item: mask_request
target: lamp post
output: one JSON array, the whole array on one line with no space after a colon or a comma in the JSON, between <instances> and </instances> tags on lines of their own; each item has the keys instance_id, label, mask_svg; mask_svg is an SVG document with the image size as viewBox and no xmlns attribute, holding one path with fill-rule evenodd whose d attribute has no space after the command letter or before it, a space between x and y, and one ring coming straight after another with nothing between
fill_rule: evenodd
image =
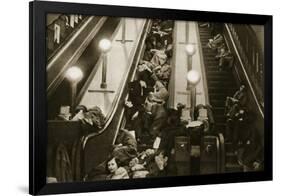
<instances>
[{"instance_id":1,"label":"lamp post","mask_svg":"<svg viewBox=\"0 0 281 196\"><path fill-rule=\"evenodd\" d=\"M193 43L189 43L187 44L186 44L185 48L187 55L187 69L188 71L192 69L192 57L196 52L195 44Z\"/></svg>"},{"instance_id":2,"label":"lamp post","mask_svg":"<svg viewBox=\"0 0 281 196\"><path fill-rule=\"evenodd\" d=\"M102 53L102 79L100 87L104 89L105 88L107 88L106 80L107 68L107 54L110 49L111 49L112 45L111 41L107 39L101 39L99 43L99 47Z\"/></svg>"},{"instance_id":3,"label":"lamp post","mask_svg":"<svg viewBox=\"0 0 281 196\"><path fill-rule=\"evenodd\" d=\"M65 77L70 81L71 87L71 107L72 113L74 112L75 108L74 109L76 102L76 97L77 89L77 85L82 78L83 77L83 73L80 68L74 66L70 68L66 71L66 73Z\"/></svg>"},{"instance_id":4,"label":"lamp post","mask_svg":"<svg viewBox=\"0 0 281 196\"><path fill-rule=\"evenodd\" d=\"M196 85L200 82L201 78L200 74L195 70L190 70L189 72L188 70L187 77L187 81L188 81L191 92L191 112L190 110L191 117L192 122L194 119L194 112L196 104Z\"/></svg>"},{"instance_id":5,"label":"lamp post","mask_svg":"<svg viewBox=\"0 0 281 196\"><path fill-rule=\"evenodd\" d=\"M191 105L194 104L194 98L193 94L194 92L194 88L192 88L192 86L189 80L189 73L192 69L192 58L193 56L196 52L195 44L193 43L187 43L185 47L185 49L187 56L187 83L186 90L189 91L190 91L190 98L189 100L189 96L187 96L187 104L190 100L191 109L190 113L191 119L192 120L194 120L194 106Z\"/></svg>"}]
</instances>

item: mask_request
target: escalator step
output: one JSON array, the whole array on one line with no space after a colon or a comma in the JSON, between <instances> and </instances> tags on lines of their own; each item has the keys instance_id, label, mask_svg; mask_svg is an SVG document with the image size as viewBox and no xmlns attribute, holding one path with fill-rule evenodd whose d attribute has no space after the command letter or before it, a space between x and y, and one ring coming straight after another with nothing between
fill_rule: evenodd
<instances>
[{"instance_id":1,"label":"escalator step","mask_svg":"<svg viewBox=\"0 0 281 196\"><path fill-rule=\"evenodd\" d=\"M223 75L229 75L231 74L227 71L212 70L207 70L207 74L210 75L216 75L214 74Z\"/></svg>"},{"instance_id":2,"label":"escalator step","mask_svg":"<svg viewBox=\"0 0 281 196\"><path fill-rule=\"evenodd\" d=\"M202 35L208 34L209 36L210 34L209 30L205 30L201 28L200 31L201 34L202 32Z\"/></svg>"},{"instance_id":3,"label":"escalator step","mask_svg":"<svg viewBox=\"0 0 281 196\"><path fill-rule=\"evenodd\" d=\"M224 107L214 107L213 110L216 116L220 115L224 117L224 113L225 111Z\"/></svg>"},{"instance_id":4,"label":"escalator step","mask_svg":"<svg viewBox=\"0 0 281 196\"><path fill-rule=\"evenodd\" d=\"M204 54L204 58L208 58L208 57L212 59L215 59L215 57L217 54L218 53L213 51L211 52L212 51L208 52L205 56Z\"/></svg>"},{"instance_id":5,"label":"escalator step","mask_svg":"<svg viewBox=\"0 0 281 196\"><path fill-rule=\"evenodd\" d=\"M229 93L229 95L233 94L234 91L235 93L235 89L227 86L226 86L222 88L213 87L209 87L209 88L208 92L211 93L224 93L228 95Z\"/></svg>"},{"instance_id":6,"label":"escalator step","mask_svg":"<svg viewBox=\"0 0 281 196\"><path fill-rule=\"evenodd\" d=\"M211 100L210 103L213 107L214 104L214 106L219 107L224 107L225 105L225 103L221 101L215 100Z\"/></svg>"},{"instance_id":7,"label":"escalator step","mask_svg":"<svg viewBox=\"0 0 281 196\"><path fill-rule=\"evenodd\" d=\"M225 128L225 123L217 122L216 121L215 126L216 130L220 132L223 132L224 131L226 127Z\"/></svg>"},{"instance_id":8,"label":"escalator step","mask_svg":"<svg viewBox=\"0 0 281 196\"><path fill-rule=\"evenodd\" d=\"M209 68L216 67L218 71L219 66L218 68L219 64L219 61L211 59L212 58L209 59L207 58L205 59L208 63L208 67L207 68L211 67Z\"/></svg>"},{"instance_id":9,"label":"escalator step","mask_svg":"<svg viewBox=\"0 0 281 196\"><path fill-rule=\"evenodd\" d=\"M210 99L212 100L213 99L224 102L227 96L226 95L218 94L209 94Z\"/></svg>"},{"instance_id":10,"label":"escalator step","mask_svg":"<svg viewBox=\"0 0 281 196\"><path fill-rule=\"evenodd\" d=\"M225 77L223 76L227 77L231 77L231 76L228 72L220 71L216 71L212 70L214 71L207 71L208 76L220 76Z\"/></svg>"},{"instance_id":11,"label":"escalator step","mask_svg":"<svg viewBox=\"0 0 281 196\"><path fill-rule=\"evenodd\" d=\"M206 67L205 70L210 71L219 71L218 62L217 64L210 66Z\"/></svg>"},{"instance_id":12,"label":"escalator step","mask_svg":"<svg viewBox=\"0 0 281 196\"><path fill-rule=\"evenodd\" d=\"M238 164L227 163L225 167L225 172L227 173L242 172L243 170L242 166L241 166Z\"/></svg>"},{"instance_id":13,"label":"escalator step","mask_svg":"<svg viewBox=\"0 0 281 196\"><path fill-rule=\"evenodd\" d=\"M219 87L217 86L221 87L230 86L234 86L235 83L232 81L227 81L229 80L225 81L211 81L207 84L210 85L212 87Z\"/></svg>"},{"instance_id":14,"label":"escalator step","mask_svg":"<svg viewBox=\"0 0 281 196\"><path fill-rule=\"evenodd\" d=\"M215 80L224 81L229 79L229 76L227 75L207 75L207 79L210 80Z\"/></svg>"}]
</instances>

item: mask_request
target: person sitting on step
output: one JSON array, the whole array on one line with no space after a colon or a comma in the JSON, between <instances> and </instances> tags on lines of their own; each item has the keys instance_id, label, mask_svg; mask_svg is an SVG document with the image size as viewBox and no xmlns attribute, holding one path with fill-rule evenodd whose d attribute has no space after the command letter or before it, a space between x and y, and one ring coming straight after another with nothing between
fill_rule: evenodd
<instances>
[{"instance_id":1,"label":"person sitting on step","mask_svg":"<svg viewBox=\"0 0 281 196\"><path fill-rule=\"evenodd\" d=\"M234 58L230 51L228 49L227 51L225 47L222 47L219 52L219 54L214 57L218 59L219 59L219 69L221 72L224 68L228 67L226 68L232 68L234 62Z\"/></svg>"},{"instance_id":2,"label":"person sitting on step","mask_svg":"<svg viewBox=\"0 0 281 196\"><path fill-rule=\"evenodd\" d=\"M234 110L235 105L245 106L247 101L246 90L246 89L245 85L241 85L239 89L234 93L233 97L231 97L227 96L225 103L225 115L228 116L230 115L230 111L233 110Z\"/></svg>"},{"instance_id":3,"label":"person sitting on step","mask_svg":"<svg viewBox=\"0 0 281 196\"><path fill-rule=\"evenodd\" d=\"M209 39L209 41L207 45L208 47L212 49L216 49L222 45L224 44L224 39L222 35L221 34L217 34L213 39Z\"/></svg>"}]
</instances>

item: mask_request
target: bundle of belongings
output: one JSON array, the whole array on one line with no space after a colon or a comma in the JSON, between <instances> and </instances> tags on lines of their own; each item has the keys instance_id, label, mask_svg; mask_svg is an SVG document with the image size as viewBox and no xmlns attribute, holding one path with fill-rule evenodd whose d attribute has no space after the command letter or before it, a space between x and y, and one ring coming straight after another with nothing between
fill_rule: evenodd
<instances>
[{"instance_id":1,"label":"bundle of belongings","mask_svg":"<svg viewBox=\"0 0 281 196\"><path fill-rule=\"evenodd\" d=\"M161 65L155 62L154 63L142 60L139 64L138 67L138 80L144 81L148 87L153 87L156 81L161 81L165 86L167 89L171 74L171 66L165 62L162 64ZM157 59L160 61L159 56L157 57L154 58Z\"/></svg>"},{"instance_id":2,"label":"bundle of belongings","mask_svg":"<svg viewBox=\"0 0 281 196\"><path fill-rule=\"evenodd\" d=\"M98 128L99 129L103 128L104 124L105 126L105 121L106 119L100 108L96 106L95 106L91 108L86 112L84 114L84 118L81 119L82 122Z\"/></svg>"},{"instance_id":3,"label":"bundle of belongings","mask_svg":"<svg viewBox=\"0 0 281 196\"><path fill-rule=\"evenodd\" d=\"M58 116L58 119L61 120L80 121L84 126L85 124L84 128L88 127L89 129L94 130L99 130L103 128L105 124L106 120L106 118L103 113L101 109L97 106L92 107L88 109L87 108L86 106L82 105L78 105L75 110L75 113L72 115L70 112L70 107L68 106L61 106L60 113Z\"/></svg>"},{"instance_id":4,"label":"bundle of belongings","mask_svg":"<svg viewBox=\"0 0 281 196\"><path fill-rule=\"evenodd\" d=\"M59 120L67 120L67 121L71 119L70 106L61 106L60 108L60 112L57 117L56 119Z\"/></svg>"}]
</instances>

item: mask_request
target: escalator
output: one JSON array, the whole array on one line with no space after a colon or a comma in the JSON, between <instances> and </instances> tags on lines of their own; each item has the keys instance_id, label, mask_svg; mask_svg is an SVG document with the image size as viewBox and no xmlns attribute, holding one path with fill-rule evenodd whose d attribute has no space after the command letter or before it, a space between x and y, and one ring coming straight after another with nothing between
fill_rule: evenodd
<instances>
[{"instance_id":1,"label":"escalator","mask_svg":"<svg viewBox=\"0 0 281 196\"><path fill-rule=\"evenodd\" d=\"M210 103L213 109L215 124L214 129L217 133L221 133L225 135L226 126L225 121L226 123L225 112L225 101L227 96L232 96L239 87L231 71L229 70L219 70L218 61L215 57L217 55L217 51L212 50L207 46L209 39L212 39L214 37L209 29L204 27L199 27L199 31L201 43L202 44L203 56L205 66L207 83ZM241 167L237 162L237 158L235 154L234 155L234 150L232 144L228 142L225 142L225 149L226 153L225 160L226 161L225 168L225 172L230 172L241 171Z\"/></svg>"},{"instance_id":2,"label":"escalator","mask_svg":"<svg viewBox=\"0 0 281 196\"><path fill-rule=\"evenodd\" d=\"M215 125L214 129L218 132L223 133L225 129L225 119L224 112L225 100L227 96L232 96L239 87L236 83L231 71L227 70L219 71L218 61L215 57L217 54L217 52L207 47L208 40L213 38L209 29L203 27L199 27L200 38L202 46L204 62L205 66L207 81L210 103L213 108L213 110L215 121Z\"/></svg>"},{"instance_id":3,"label":"escalator","mask_svg":"<svg viewBox=\"0 0 281 196\"><path fill-rule=\"evenodd\" d=\"M224 24L220 33L223 35L226 46L231 52L234 58L234 64L231 69L219 70L218 61L215 57L218 53L207 46L209 39L213 39L214 35L211 28L199 27L200 40L201 40L208 88L210 103L213 107L215 122L214 130L218 133L222 133L225 137L226 125L226 118L224 112L226 96L232 97L234 93L239 87L243 83L248 90L246 94L247 98L247 105L245 106L247 111L255 120L251 122L251 127L256 132L263 137L263 110L260 103L258 101L260 96L259 95L262 88L261 86L257 91L253 86L253 82L251 80L252 73L249 71L251 67L248 60L243 61L242 55L244 59L248 56L241 51L243 44L249 44L249 39L246 43L242 43L237 34L233 35L235 29L232 24ZM225 141L225 172L239 172L243 171L242 166L238 164L238 160L235 147L231 140ZM238 25L237 31L243 31L241 39L246 39L242 37L247 35L243 29L248 27Z\"/></svg>"},{"instance_id":4,"label":"escalator","mask_svg":"<svg viewBox=\"0 0 281 196\"><path fill-rule=\"evenodd\" d=\"M79 67L82 71L84 76L77 86L77 94L83 94L83 87L97 63L101 53L98 47L98 41L105 36L111 38L120 24L120 18L114 17L96 17L92 16L92 17L87 18L85 22L72 38L48 61L47 68L47 87L48 109L48 119L55 119L59 112L60 106L65 105L71 105L71 99L70 84L65 77L65 73L69 67L74 66Z\"/></svg>"},{"instance_id":5,"label":"escalator","mask_svg":"<svg viewBox=\"0 0 281 196\"><path fill-rule=\"evenodd\" d=\"M117 90L116 99L113 104L111 112L106 117L106 125L100 130L86 128L79 121L70 121L48 120L48 159L47 176L54 176L61 182L81 181L85 173L94 166L105 160L110 151L111 146L120 127L120 124L123 119L124 109L123 100L126 100L127 92L126 84L134 78L136 67L143 52L147 29L150 27L150 21L146 20L143 27L139 33L138 38L134 44L134 50L130 53L131 57L128 60L128 69L124 70L125 73L120 86ZM120 26L118 26L120 19L116 20L110 20L104 24L91 44L85 50L78 61L87 61L87 57L96 58L96 61L98 62L99 57L93 57L93 47L97 46L99 39L105 36L114 38L112 37ZM57 92L65 95L65 92L61 92L61 88ZM85 92L88 88L80 87ZM99 66L101 64L97 63L95 66ZM60 171L56 170L59 166ZM116 25L112 27L112 23ZM86 78L87 82L90 78ZM65 178L70 175L72 177Z\"/></svg>"},{"instance_id":6,"label":"escalator","mask_svg":"<svg viewBox=\"0 0 281 196\"><path fill-rule=\"evenodd\" d=\"M125 119L124 112L125 114L124 104L124 100L126 100L128 96L128 90L127 86L128 82L131 82L134 78L136 73L136 69L140 59L142 58L145 48L145 41L147 33L150 28L151 24L151 20L146 20L144 27L141 32L137 47L134 54L132 62L127 72L127 76L122 83L121 91L116 104L115 105L114 111L108 119L106 124L104 128L98 132L89 135L84 138L83 143L83 151L84 149L83 155L84 159L83 160L84 166L83 170L86 174L93 168L102 162L107 158L111 151L119 130L126 125Z\"/></svg>"}]
</instances>

